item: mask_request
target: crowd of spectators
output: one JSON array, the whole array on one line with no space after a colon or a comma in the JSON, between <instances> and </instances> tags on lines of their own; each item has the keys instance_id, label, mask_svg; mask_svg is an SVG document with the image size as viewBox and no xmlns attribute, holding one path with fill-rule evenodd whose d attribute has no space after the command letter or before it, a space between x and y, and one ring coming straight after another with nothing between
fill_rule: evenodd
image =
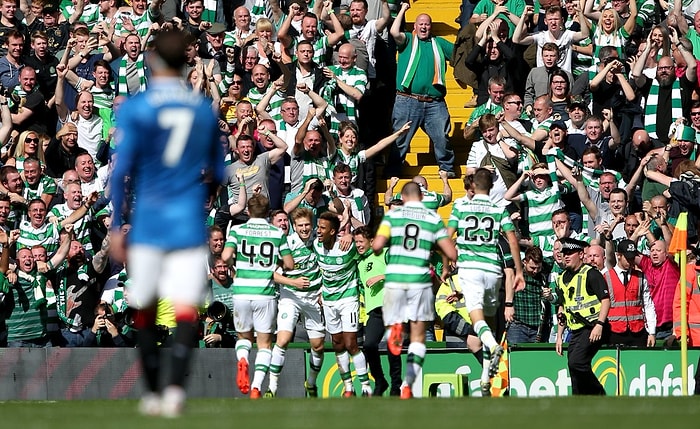
<instances>
[{"instance_id":1,"label":"crowd of spectators","mask_svg":"<svg viewBox=\"0 0 700 429\"><path fill-rule=\"evenodd\" d=\"M559 0L536 1L534 8L521 0L464 2L458 21L462 24L455 45L433 34L431 17L418 14L413 33L403 31L408 2L378 1L209 1L133 0L127 5L117 0L52 2L48 0L0 0L0 134L3 166L0 170L0 200L2 296L1 342L13 346L134 345L124 286L128 280L127 269L109 260L109 231L112 207L109 201L109 175L121 102L149 87L148 43L158 31L187 32L187 66L182 72L183 84L208 97L219 118L222 148L226 152L227 178L205 208L209 215L210 282L224 286L233 275L220 258L229 226L247 221L246 201L258 193L270 198L272 224L289 231L289 215L297 208L311 209L314 223L325 210L339 214L344 231L377 224L375 165L383 166L390 185L384 203L397 204L393 189L402 175L411 139L419 126L430 136L444 188L431 192L424 177L415 177L432 209L451 203L450 179L457 176L446 99L445 62L450 59L458 83L474 89L473 112L464 127L464 145L470 145L465 177L484 166L494 172L491 200L507 209L518 228L528 282L501 315L519 329L516 341L545 340L554 316L546 302L556 300L553 284L561 264L558 240L567 237L588 242L587 262L603 271L619 266L620 242L633 241L637 253L620 273L636 268L653 301L655 321L645 332L662 340L672 334L674 290L680 271L668 254L668 244L679 212L690 211L689 243L696 244L700 197L700 92L697 63L700 56L700 11L690 11L682 2ZM207 323L201 344L234 344L231 332ZM160 321L165 339L174 325L174 315L164 302ZM503 254L505 297L513 297L508 290L508 256ZM209 311L208 322L222 317Z\"/></svg>"}]
</instances>

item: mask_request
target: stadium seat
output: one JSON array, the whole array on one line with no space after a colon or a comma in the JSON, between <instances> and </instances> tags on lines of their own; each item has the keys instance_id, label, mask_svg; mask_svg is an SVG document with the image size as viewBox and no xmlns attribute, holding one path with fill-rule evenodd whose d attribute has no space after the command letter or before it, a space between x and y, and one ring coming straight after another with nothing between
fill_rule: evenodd
<instances>
[{"instance_id":1,"label":"stadium seat","mask_svg":"<svg viewBox=\"0 0 700 429\"><path fill-rule=\"evenodd\" d=\"M461 374L450 374L445 373L441 374L424 374L423 379L423 397L436 397L437 396L439 386L443 384L449 384L451 387L451 397L462 397L468 394L469 390L468 385L468 376Z\"/></svg>"}]
</instances>

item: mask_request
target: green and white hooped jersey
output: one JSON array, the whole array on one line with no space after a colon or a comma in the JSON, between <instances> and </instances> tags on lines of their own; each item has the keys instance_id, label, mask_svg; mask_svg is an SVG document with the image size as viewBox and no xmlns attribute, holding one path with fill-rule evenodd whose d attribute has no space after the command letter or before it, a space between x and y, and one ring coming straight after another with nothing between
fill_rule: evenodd
<instances>
[{"instance_id":1,"label":"green and white hooped jersey","mask_svg":"<svg viewBox=\"0 0 700 429\"><path fill-rule=\"evenodd\" d=\"M342 150L338 149L334 155L332 164L334 165L340 163L346 164L350 167L352 176L351 183L356 184L357 182L357 177L360 164L366 162L366 151L364 150L349 155L345 154Z\"/></svg>"},{"instance_id":2,"label":"green and white hooped jersey","mask_svg":"<svg viewBox=\"0 0 700 429\"><path fill-rule=\"evenodd\" d=\"M33 199L40 199L43 194L55 195L57 191L57 186L54 180L47 176L42 174L36 189L32 189L29 184L25 181L24 196L27 201L31 201Z\"/></svg>"},{"instance_id":3,"label":"green and white hooped jersey","mask_svg":"<svg viewBox=\"0 0 700 429\"><path fill-rule=\"evenodd\" d=\"M287 238L287 244L294 261L294 268L284 273L286 277L292 278L307 277L310 283L309 287L302 289L298 289L291 286L282 286L295 292L310 292L319 290L321 287L322 279L316 253L312 250L312 245L309 245L301 239L297 233L291 233Z\"/></svg>"},{"instance_id":4,"label":"green and white hooped jersey","mask_svg":"<svg viewBox=\"0 0 700 429\"><path fill-rule=\"evenodd\" d=\"M56 226L49 222L46 222L38 228L34 228L30 222L24 219L20 224L20 236L17 242L17 249L27 248L31 248L36 245L42 245L46 250L49 256L56 252L60 244L59 227Z\"/></svg>"},{"instance_id":5,"label":"green and white hooped jersey","mask_svg":"<svg viewBox=\"0 0 700 429\"><path fill-rule=\"evenodd\" d=\"M436 192L432 191L426 189L421 186L422 198L421 203L427 208L432 210L436 210L442 206L446 205L444 195ZM401 199L401 192L394 194L394 199Z\"/></svg>"},{"instance_id":6,"label":"green and white hooped jersey","mask_svg":"<svg viewBox=\"0 0 700 429\"><path fill-rule=\"evenodd\" d=\"M505 208L499 207L492 203L487 195L476 194L471 200L465 197L455 201L448 224L449 228L456 228L457 232L456 242L458 253L457 266L461 269L472 269L500 274L503 269L498 257L498 241L500 232L514 231L514 227Z\"/></svg>"},{"instance_id":7,"label":"green and white hooped jersey","mask_svg":"<svg viewBox=\"0 0 700 429\"><path fill-rule=\"evenodd\" d=\"M326 249L320 241L316 240L313 245L314 250L317 256L322 275L322 297L325 303L358 298L359 294L358 277L356 268L359 255L354 244L346 251L341 251L338 240L337 239L332 249Z\"/></svg>"},{"instance_id":8,"label":"green and white hooped jersey","mask_svg":"<svg viewBox=\"0 0 700 429\"><path fill-rule=\"evenodd\" d=\"M383 236L388 238L389 247L385 277L385 286L392 284L401 284L404 288L413 289L429 287L432 283L430 272L430 258L432 249L436 242L447 237L447 233L444 223L439 215L434 211L425 207L421 202L409 202L386 213L377 232L377 236Z\"/></svg>"},{"instance_id":9,"label":"green and white hooped jersey","mask_svg":"<svg viewBox=\"0 0 700 429\"><path fill-rule=\"evenodd\" d=\"M92 243L90 239L90 224L92 220L92 209L90 209L86 215L74 223L74 233L77 241L81 243L86 251L93 252ZM54 206L50 211L50 215L55 216L59 221L59 222L64 220L73 214L74 210L68 208L67 204L63 203Z\"/></svg>"},{"instance_id":10,"label":"green and white hooped jersey","mask_svg":"<svg viewBox=\"0 0 700 429\"><path fill-rule=\"evenodd\" d=\"M78 21L86 24L90 29L101 20L101 15L99 9L99 4L89 3L91 2L85 2L83 12L78 20ZM65 19L68 20L75 11L75 7L70 0L66 1L63 1L60 6L60 10Z\"/></svg>"},{"instance_id":11,"label":"green and white hooped jersey","mask_svg":"<svg viewBox=\"0 0 700 429\"><path fill-rule=\"evenodd\" d=\"M354 66L348 70L344 70L338 66L329 66L328 68L341 80L346 84L359 90L363 95L368 84L368 80L365 71ZM357 108L355 100L350 97L342 90L336 89L335 91L331 90L334 95L328 102L335 107L336 111L345 113L349 121L356 124L358 119ZM329 83L335 85L335 81L329 81Z\"/></svg>"},{"instance_id":12,"label":"green and white hooped jersey","mask_svg":"<svg viewBox=\"0 0 700 429\"><path fill-rule=\"evenodd\" d=\"M143 14L139 16L132 12L120 12L116 18L115 29L115 35L119 37L123 37L131 33L123 26L124 19L131 19L132 22L137 34L142 38L148 33L148 30L154 21L149 8Z\"/></svg>"},{"instance_id":13,"label":"green and white hooped jersey","mask_svg":"<svg viewBox=\"0 0 700 429\"><path fill-rule=\"evenodd\" d=\"M284 94L277 90L270 100L270 101L266 110L275 122L282 121L281 109L284 99ZM248 94L248 98L255 109L262 99L272 83L270 83L263 93L256 87L251 88Z\"/></svg>"},{"instance_id":14,"label":"green and white hooped jersey","mask_svg":"<svg viewBox=\"0 0 700 429\"><path fill-rule=\"evenodd\" d=\"M235 266L236 274L233 285L233 293L237 298L246 299L275 299L276 289L273 279L273 274L281 257L290 254L284 234L282 230L268 223L265 219L251 218L247 223L231 227L225 246L234 248Z\"/></svg>"}]
</instances>

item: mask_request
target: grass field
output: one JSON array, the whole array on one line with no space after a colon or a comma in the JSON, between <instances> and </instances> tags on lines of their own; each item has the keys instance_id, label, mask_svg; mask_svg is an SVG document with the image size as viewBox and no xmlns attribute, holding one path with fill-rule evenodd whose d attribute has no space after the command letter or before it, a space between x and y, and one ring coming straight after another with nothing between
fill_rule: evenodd
<instances>
[{"instance_id":1,"label":"grass field","mask_svg":"<svg viewBox=\"0 0 700 429\"><path fill-rule=\"evenodd\" d=\"M534 399L498 398L418 399L403 401L393 398L370 398L314 400L308 399L281 399L251 401L247 399L202 399L190 400L185 415L175 420L141 417L136 412L137 402L128 400L110 401L0 402L0 428L45 429L159 429L192 428L215 429L221 428L320 429L358 429L372 427L387 429L504 428L512 429L543 428L572 429L578 428L595 429L652 428L659 429L682 428L696 428L700 426L700 397L647 398L633 397L608 398L569 397Z\"/></svg>"}]
</instances>

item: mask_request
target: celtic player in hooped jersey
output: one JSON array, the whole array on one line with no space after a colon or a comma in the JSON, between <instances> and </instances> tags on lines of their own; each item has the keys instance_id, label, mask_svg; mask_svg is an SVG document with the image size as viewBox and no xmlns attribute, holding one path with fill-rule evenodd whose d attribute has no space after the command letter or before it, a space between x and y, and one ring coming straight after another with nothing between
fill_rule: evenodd
<instances>
[{"instance_id":1,"label":"celtic player in hooped jersey","mask_svg":"<svg viewBox=\"0 0 700 429\"><path fill-rule=\"evenodd\" d=\"M359 379L362 384L362 396L371 396L372 391L370 386L365 356L360 350L357 344L357 331L359 327L359 302L358 279L356 267L359 255L353 243L347 250L342 250L340 240L337 235L340 229L340 221L335 213L327 212L321 214L318 221L317 232L318 239L314 244L314 250L318 258L318 263L322 273L322 288L323 310L326 323L326 329L333 339L333 345L340 374L345 386L344 397L355 396L349 364L349 359L351 355Z\"/></svg>"},{"instance_id":2,"label":"celtic player in hooped jersey","mask_svg":"<svg viewBox=\"0 0 700 429\"><path fill-rule=\"evenodd\" d=\"M285 269L293 269L294 263L282 230L268 223L265 218L269 212L269 200L261 194L255 194L248 202L248 210L250 218L245 224L234 226L230 231L222 255L223 261L229 261L234 256L236 273L233 284L234 306L234 325L239 338L236 344L236 354L238 362L237 384L243 394L250 392L251 399L260 398L262 382L270 367L272 353L271 349L272 337L274 333L277 308L276 295L277 291L273 279L273 274L281 260ZM248 365L248 358L254 336L254 330L257 335L257 350L253 383L249 382Z\"/></svg>"},{"instance_id":3,"label":"celtic player in hooped jersey","mask_svg":"<svg viewBox=\"0 0 700 429\"><path fill-rule=\"evenodd\" d=\"M494 317L498 306L498 289L502 276L502 267L498 257L498 247L499 233L503 232L506 236L515 265L515 291L524 288L524 282L519 247L514 227L507 212L490 201L489 192L493 185L493 176L491 171L481 167L475 173L472 181L475 194L472 198L465 197L455 201L448 225L450 237L456 232L458 254L459 282L464 292L466 306L473 323L474 328L484 345L483 356L484 363L481 381L482 395L490 396L490 379L496 374L499 360L503 350L494 337L484 317Z\"/></svg>"},{"instance_id":4,"label":"celtic player in hooped jersey","mask_svg":"<svg viewBox=\"0 0 700 429\"><path fill-rule=\"evenodd\" d=\"M420 186L414 182L404 184L401 193L404 205L396 208L385 214L371 248L378 255L385 246L389 245L387 266L385 276L385 284L383 313L385 325L391 327L388 346L391 353L398 356L401 352L402 338L402 323L410 321L410 342L406 361L407 367L401 390L401 399L412 398L411 386L421 373L426 351L425 340L425 323L434 321L434 298L430 267L430 255L436 244L448 260L455 261L456 251L452 240L448 237L443 221L436 212L425 207L422 203L422 194Z\"/></svg>"},{"instance_id":5,"label":"celtic player in hooped jersey","mask_svg":"<svg viewBox=\"0 0 700 429\"><path fill-rule=\"evenodd\" d=\"M319 300L322 280L316 254L313 250L313 212L306 208L297 208L291 214L294 228L294 232L287 237L287 244L294 260L294 269L285 271L283 275L275 273L275 282L281 285L278 307L276 343L273 348L270 369L269 391L264 396L269 397L276 395L278 380L284 364L286 348L291 341L297 321L301 318L308 334L311 350L309 357L309 373L304 386L309 396L317 397L316 376L322 367L325 331Z\"/></svg>"}]
</instances>

